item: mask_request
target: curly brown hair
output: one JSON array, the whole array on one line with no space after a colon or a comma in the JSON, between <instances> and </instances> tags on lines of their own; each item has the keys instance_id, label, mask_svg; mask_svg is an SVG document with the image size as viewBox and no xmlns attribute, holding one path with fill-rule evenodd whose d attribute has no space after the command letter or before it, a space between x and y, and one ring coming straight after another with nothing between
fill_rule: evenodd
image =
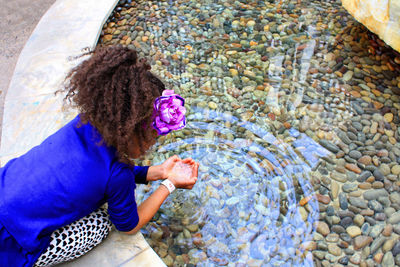
<instances>
[{"instance_id":1,"label":"curly brown hair","mask_svg":"<svg viewBox=\"0 0 400 267\"><path fill-rule=\"evenodd\" d=\"M80 111L82 123L91 123L101 134L104 142L109 146L115 147L120 161L133 165L132 159L141 156L155 141L155 131L151 128L152 119L153 103L156 97L160 96L165 88L164 84L154 75L150 71L151 67L144 58L139 60L136 51L122 46L110 46L108 47L98 47L95 51L88 53L92 56L81 63L68 73L65 82L66 99Z\"/></svg>"}]
</instances>

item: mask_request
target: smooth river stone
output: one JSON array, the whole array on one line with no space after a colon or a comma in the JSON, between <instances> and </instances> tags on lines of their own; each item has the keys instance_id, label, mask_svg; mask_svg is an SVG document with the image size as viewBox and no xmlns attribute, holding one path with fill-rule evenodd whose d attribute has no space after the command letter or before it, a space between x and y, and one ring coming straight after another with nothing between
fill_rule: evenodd
<instances>
[{"instance_id":1,"label":"smooth river stone","mask_svg":"<svg viewBox=\"0 0 400 267\"><path fill-rule=\"evenodd\" d=\"M363 216L359 214L356 214L356 215L353 220L355 224L356 224L361 227L363 224L365 220Z\"/></svg>"},{"instance_id":2,"label":"smooth river stone","mask_svg":"<svg viewBox=\"0 0 400 267\"><path fill-rule=\"evenodd\" d=\"M351 70L347 71L343 76L342 79L347 82L348 81L350 81L353 76L354 72L353 74L353 71L349 71Z\"/></svg>"},{"instance_id":3,"label":"smooth river stone","mask_svg":"<svg viewBox=\"0 0 400 267\"><path fill-rule=\"evenodd\" d=\"M337 180L335 181L341 182L343 183L347 181L347 179L346 175L335 171L333 171L330 175L332 179Z\"/></svg>"},{"instance_id":4,"label":"smooth river stone","mask_svg":"<svg viewBox=\"0 0 400 267\"><path fill-rule=\"evenodd\" d=\"M397 175L399 175L400 173L400 165L396 165L392 167L391 170L392 174Z\"/></svg>"},{"instance_id":5,"label":"smooth river stone","mask_svg":"<svg viewBox=\"0 0 400 267\"><path fill-rule=\"evenodd\" d=\"M348 184L350 183L347 183L342 186L342 190L347 193L355 191L358 189L358 184L352 183Z\"/></svg>"},{"instance_id":6,"label":"smooth river stone","mask_svg":"<svg viewBox=\"0 0 400 267\"><path fill-rule=\"evenodd\" d=\"M400 211L398 211L394 213L389 217L388 222L388 223L392 224L396 224L400 222Z\"/></svg>"},{"instance_id":7,"label":"smooth river stone","mask_svg":"<svg viewBox=\"0 0 400 267\"><path fill-rule=\"evenodd\" d=\"M358 162L365 165L370 165L372 162L372 158L370 156L366 155L358 159Z\"/></svg>"},{"instance_id":8,"label":"smooth river stone","mask_svg":"<svg viewBox=\"0 0 400 267\"><path fill-rule=\"evenodd\" d=\"M360 152L356 150L352 150L349 152L349 156L352 158L357 160L361 158L362 156L361 152Z\"/></svg>"},{"instance_id":9,"label":"smooth river stone","mask_svg":"<svg viewBox=\"0 0 400 267\"><path fill-rule=\"evenodd\" d=\"M378 237L380 235L384 228L384 225L382 224L377 224L372 227L371 226L371 230L369 234L369 235L374 238Z\"/></svg>"},{"instance_id":10,"label":"smooth river stone","mask_svg":"<svg viewBox=\"0 0 400 267\"><path fill-rule=\"evenodd\" d=\"M317 221L315 224L317 232L323 235L323 236L327 236L330 232L329 226L324 222L322 221Z\"/></svg>"},{"instance_id":11,"label":"smooth river stone","mask_svg":"<svg viewBox=\"0 0 400 267\"><path fill-rule=\"evenodd\" d=\"M393 203L400 203L400 193L396 192L392 192L389 197L390 201Z\"/></svg>"},{"instance_id":12,"label":"smooth river stone","mask_svg":"<svg viewBox=\"0 0 400 267\"><path fill-rule=\"evenodd\" d=\"M337 182L335 181L331 181L331 190L332 198L335 199L337 198L339 190L339 186Z\"/></svg>"},{"instance_id":13,"label":"smooth river stone","mask_svg":"<svg viewBox=\"0 0 400 267\"><path fill-rule=\"evenodd\" d=\"M332 143L324 139L323 139L318 142L324 147L330 151L334 153L336 153L340 151L339 147Z\"/></svg>"},{"instance_id":14,"label":"smooth river stone","mask_svg":"<svg viewBox=\"0 0 400 267\"><path fill-rule=\"evenodd\" d=\"M389 224L388 224L384 227L384 231L383 229L382 234L385 236L390 236L392 234L393 230L393 225Z\"/></svg>"},{"instance_id":15,"label":"smooth river stone","mask_svg":"<svg viewBox=\"0 0 400 267\"><path fill-rule=\"evenodd\" d=\"M355 236L354 243L354 247L357 251L358 250L368 245L373 241L372 237L368 236L361 235L356 237Z\"/></svg>"},{"instance_id":16,"label":"smooth river stone","mask_svg":"<svg viewBox=\"0 0 400 267\"><path fill-rule=\"evenodd\" d=\"M389 166L386 164L381 164L379 168L379 169L382 173L384 176L389 175L391 171Z\"/></svg>"},{"instance_id":17,"label":"smooth river stone","mask_svg":"<svg viewBox=\"0 0 400 267\"><path fill-rule=\"evenodd\" d=\"M333 255L337 256L341 255L342 252L340 248L335 244L328 244L328 249L329 253L331 253Z\"/></svg>"},{"instance_id":18,"label":"smooth river stone","mask_svg":"<svg viewBox=\"0 0 400 267\"><path fill-rule=\"evenodd\" d=\"M383 173L382 173L378 168L374 170L373 174L376 180L379 181L383 181L384 179L385 178Z\"/></svg>"},{"instance_id":19,"label":"smooth river stone","mask_svg":"<svg viewBox=\"0 0 400 267\"><path fill-rule=\"evenodd\" d=\"M326 236L326 241L332 243L337 243L339 240L339 235L335 233L331 233Z\"/></svg>"},{"instance_id":20,"label":"smooth river stone","mask_svg":"<svg viewBox=\"0 0 400 267\"><path fill-rule=\"evenodd\" d=\"M386 237L380 236L373 240L373 241L370 247L371 251L371 254L374 254L382 245L386 240Z\"/></svg>"},{"instance_id":21,"label":"smooth river stone","mask_svg":"<svg viewBox=\"0 0 400 267\"><path fill-rule=\"evenodd\" d=\"M395 257L400 254L400 240L398 240L396 244L394 246L392 250L393 256Z\"/></svg>"},{"instance_id":22,"label":"smooth river stone","mask_svg":"<svg viewBox=\"0 0 400 267\"><path fill-rule=\"evenodd\" d=\"M359 265L360 264L361 256L359 253L356 253L350 257L350 262L356 265Z\"/></svg>"},{"instance_id":23,"label":"smooth river stone","mask_svg":"<svg viewBox=\"0 0 400 267\"><path fill-rule=\"evenodd\" d=\"M385 253L392 250L393 247L395 243L395 240L392 238L388 239L387 239L383 245L382 248L383 253Z\"/></svg>"},{"instance_id":24,"label":"smooth river stone","mask_svg":"<svg viewBox=\"0 0 400 267\"><path fill-rule=\"evenodd\" d=\"M385 121L390 123L391 121L392 123L393 118L393 114L391 113L387 113L384 115L384 119Z\"/></svg>"},{"instance_id":25,"label":"smooth river stone","mask_svg":"<svg viewBox=\"0 0 400 267\"><path fill-rule=\"evenodd\" d=\"M349 200L350 204L354 206L358 207L362 209L364 209L368 208L367 204L363 199L354 197L350 197Z\"/></svg>"},{"instance_id":26,"label":"smooth river stone","mask_svg":"<svg viewBox=\"0 0 400 267\"><path fill-rule=\"evenodd\" d=\"M359 227L355 226L350 226L346 228L347 233L353 238L357 236L361 235L361 229Z\"/></svg>"},{"instance_id":27,"label":"smooth river stone","mask_svg":"<svg viewBox=\"0 0 400 267\"><path fill-rule=\"evenodd\" d=\"M382 196L384 197L388 197L388 192L384 189L372 189L374 190L369 190L365 192L364 191L363 197L364 195L364 199L369 200L377 199Z\"/></svg>"},{"instance_id":28,"label":"smooth river stone","mask_svg":"<svg viewBox=\"0 0 400 267\"><path fill-rule=\"evenodd\" d=\"M388 251L390 252L386 252L383 258L382 262L382 266L389 267L394 267L395 265L394 258L392 252Z\"/></svg>"},{"instance_id":29,"label":"smooth river stone","mask_svg":"<svg viewBox=\"0 0 400 267\"><path fill-rule=\"evenodd\" d=\"M350 138L342 131L341 130L338 134L339 138L346 144L349 145L351 142Z\"/></svg>"}]
</instances>

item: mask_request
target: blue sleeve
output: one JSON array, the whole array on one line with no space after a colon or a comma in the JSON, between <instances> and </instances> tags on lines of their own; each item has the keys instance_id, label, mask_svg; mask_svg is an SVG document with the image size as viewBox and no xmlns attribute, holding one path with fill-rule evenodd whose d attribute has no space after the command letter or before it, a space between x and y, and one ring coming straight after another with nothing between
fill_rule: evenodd
<instances>
[{"instance_id":1,"label":"blue sleeve","mask_svg":"<svg viewBox=\"0 0 400 267\"><path fill-rule=\"evenodd\" d=\"M110 219L119 231L129 231L136 227L139 221L134 191L136 187L134 173L130 167L121 163L117 163L115 167L113 167L112 176L107 184L106 197L108 204L108 210Z\"/></svg>"},{"instance_id":2,"label":"blue sleeve","mask_svg":"<svg viewBox=\"0 0 400 267\"><path fill-rule=\"evenodd\" d=\"M150 166L134 166L133 171L135 178L136 185L137 184L147 184L148 182L146 180L149 167Z\"/></svg>"}]
</instances>

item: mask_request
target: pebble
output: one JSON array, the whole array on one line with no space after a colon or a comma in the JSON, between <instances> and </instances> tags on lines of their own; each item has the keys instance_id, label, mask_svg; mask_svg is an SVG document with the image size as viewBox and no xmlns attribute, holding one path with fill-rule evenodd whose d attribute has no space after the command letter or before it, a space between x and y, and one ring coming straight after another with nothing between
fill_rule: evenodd
<instances>
[{"instance_id":1,"label":"pebble","mask_svg":"<svg viewBox=\"0 0 400 267\"><path fill-rule=\"evenodd\" d=\"M379 168L379 169L382 173L385 177L386 176L389 175L391 170L390 171L390 167L386 164L381 164Z\"/></svg>"},{"instance_id":2,"label":"pebble","mask_svg":"<svg viewBox=\"0 0 400 267\"><path fill-rule=\"evenodd\" d=\"M352 158L357 160L361 158L362 157L362 153L356 150L352 150L349 152L349 156Z\"/></svg>"},{"instance_id":3,"label":"pebble","mask_svg":"<svg viewBox=\"0 0 400 267\"><path fill-rule=\"evenodd\" d=\"M352 79L354 72L349 70L349 71L346 72L343 76L343 80L346 82L350 81Z\"/></svg>"},{"instance_id":4,"label":"pebble","mask_svg":"<svg viewBox=\"0 0 400 267\"><path fill-rule=\"evenodd\" d=\"M210 101L208 104L209 108L213 109L217 109L218 106L217 105L215 102Z\"/></svg>"},{"instance_id":5,"label":"pebble","mask_svg":"<svg viewBox=\"0 0 400 267\"><path fill-rule=\"evenodd\" d=\"M358 184L354 183L347 183L342 186L342 190L347 193L352 192L358 189Z\"/></svg>"},{"instance_id":6,"label":"pebble","mask_svg":"<svg viewBox=\"0 0 400 267\"><path fill-rule=\"evenodd\" d=\"M386 236L390 236L392 234L393 230L393 226L391 224L387 224L384 228L384 230L382 232L383 235Z\"/></svg>"},{"instance_id":7,"label":"pebble","mask_svg":"<svg viewBox=\"0 0 400 267\"><path fill-rule=\"evenodd\" d=\"M392 253L395 258L397 255L400 255L400 240L398 240L392 249Z\"/></svg>"},{"instance_id":8,"label":"pebble","mask_svg":"<svg viewBox=\"0 0 400 267\"><path fill-rule=\"evenodd\" d=\"M355 224L356 224L361 227L363 224L365 220L363 216L359 214L357 214L354 218L353 220Z\"/></svg>"},{"instance_id":9,"label":"pebble","mask_svg":"<svg viewBox=\"0 0 400 267\"><path fill-rule=\"evenodd\" d=\"M370 244L373 240L372 237L361 235L356 237L355 236L354 243L354 248L357 250L359 250Z\"/></svg>"},{"instance_id":10,"label":"pebble","mask_svg":"<svg viewBox=\"0 0 400 267\"><path fill-rule=\"evenodd\" d=\"M347 233L353 238L357 236L361 235L361 229L359 227L355 226L349 226L346 230Z\"/></svg>"},{"instance_id":11,"label":"pebble","mask_svg":"<svg viewBox=\"0 0 400 267\"><path fill-rule=\"evenodd\" d=\"M389 251L390 252L386 252L383 258L382 262L382 266L389 267L394 267L395 265L393 254Z\"/></svg>"},{"instance_id":12,"label":"pebble","mask_svg":"<svg viewBox=\"0 0 400 267\"><path fill-rule=\"evenodd\" d=\"M384 120L389 123L393 121L393 114L391 113L386 113L384 116Z\"/></svg>"},{"instance_id":13,"label":"pebble","mask_svg":"<svg viewBox=\"0 0 400 267\"><path fill-rule=\"evenodd\" d=\"M387 197L388 195L387 191L384 189L373 189L371 190L365 191L363 195L364 199L369 200L378 199L378 197Z\"/></svg>"},{"instance_id":14,"label":"pebble","mask_svg":"<svg viewBox=\"0 0 400 267\"><path fill-rule=\"evenodd\" d=\"M344 233L345 232L345 228L340 225L333 225L331 228L332 231L338 234Z\"/></svg>"},{"instance_id":15,"label":"pebble","mask_svg":"<svg viewBox=\"0 0 400 267\"><path fill-rule=\"evenodd\" d=\"M350 257L350 262L353 264L358 265L360 264L361 258L360 254L356 253Z\"/></svg>"},{"instance_id":16,"label":"pebble","mask_svg":"<svg viewBox=\"0 0 400 267\"><path fill-rule=\"evenodd\" d=\"M340 149L334 144L329 141L328 141L324 139L323 139L319 141L320 144L327 149L332 152L335 153L339 152Z\"/></svg>"},{"instance_id":17,"label":"pebble","mask_svg":"<svg viewBox=\"0 0 400 267\"><path fill-rule=\"evenodd\" d=\"M368 207L366 202L363 200L359 198L354 197L350 197L349 200L350 204L353 205L362 209L366 209Z\"/></svg>"},{"instance_id":18,"label":"pebble","mask_svg":"<svg viewBox=\"0 0 400 267\"><path fill-rule=\"evenodd\" d=\"M326 223L322 221L319 221L314 224L316 224L316 228L317 232L323 235L324 236L328 235L330 232L329 227Z\"/></svg>"},{"instance_id":19,"label":"pebble","mask_svg":"<svg viewBox=\"0 0 400 267\"><path fill-rule=\"evenodd\" d=\"M388 222L388 223L392 224L396 224L400 222L400 211L398 211L394 213L389 217Z\"/></svg>"},{"instance_id":20,"label":"pebble","mask_svg":"<svg viewBox=\"0 0 400 267\"><path fill-rule=\"evenodd\" d=\"M347 181L347 179L346 175L343 174L335 171L333 172L332 172L330 176L331 176L331 178L339 182L343 183Z\"/></svg>"},{"instance_id":21,"label":"pebble","mask_svg":"<svg viewBox=\"0 0 400 267\"><path fill-rule=\"evenodd\" d=\"M331 181L331 190L332 198L335 199L337 198L339 190L339 186L337 182L333 181Z\"/></svg>"},{"instance_id":22,"label":"pebble","mask_svg":"<svg viewBox=\"0 0 400 267\"><path fill-rule=\"evenodd\" d=\"M379 169L375 169L373 173L374 176L377 181L383 181L385 176L384 175Z\"/></svg>"},{"instance_id":23,"label":"pebble","mask_svg":"<svg viewBox=\"0 0 400 267\"><path fill-rule=\"evenodd\" d=\"M384 228L384 225L381 224L377 224L372 227L370 232L369 235L374 238L378 237L380 235Z\"/></svg>"},{"instance_id":24,"label":"pebble","mask_svg":"<svg viewBox=\"0 0 400 267\"><path fill-rule=\"evenodd\" d=\"M394 165L391 169L391 173L395 175L399 175L400 173L400 165Z\"/></svg>"},{"instance_id":25,"label":"pebble","mask_svg":"<svg viewBox=\"0 0 400 267\"><path fill-rule=\"evenodd\" d=\"M342 250L335 244L328 244L328 249L329 253L330 253L336 256L340 256L342 254Z\"/></svg>"},{"instance_id":26,"label":"pebble","mask_svg":"<svg viewBox=\"0 0 400 267\"><path fill-rule=\"evenodd\" d=\"M371 253L374 254L382 245L386 240L386 237L380 236L373 240L373 241L370 247Z\"/></svg>"},{"instance_id":27,"label":"pebble","mask_svg":"<svg viewBox=\"0 0 400 267\"><path fill-rule=\"evenodd\" d=\"M393 247L395 243L395 240L392 238L388 238L390 239L387 239L384 243L382 247L382 252L385 253L392 250Z\"/></svg>"}]
</instances>

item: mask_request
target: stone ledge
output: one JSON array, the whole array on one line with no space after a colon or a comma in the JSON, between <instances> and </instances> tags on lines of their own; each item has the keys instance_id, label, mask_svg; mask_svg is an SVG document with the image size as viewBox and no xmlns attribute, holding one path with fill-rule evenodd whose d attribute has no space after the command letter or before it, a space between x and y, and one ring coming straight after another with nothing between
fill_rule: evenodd
<instances>
[{"instance_id":1,"label":"stone ledge","mask_svg":"<svg viewBox=\"0 0 400 267\"><path fill-rule=\"evenodd\" d=\"M394 49L400 52L400 1L396 0L342 0L342 5L355 19L367 27L371 31L378 35L383 41Z\"/></svg>"}]
</instances>

